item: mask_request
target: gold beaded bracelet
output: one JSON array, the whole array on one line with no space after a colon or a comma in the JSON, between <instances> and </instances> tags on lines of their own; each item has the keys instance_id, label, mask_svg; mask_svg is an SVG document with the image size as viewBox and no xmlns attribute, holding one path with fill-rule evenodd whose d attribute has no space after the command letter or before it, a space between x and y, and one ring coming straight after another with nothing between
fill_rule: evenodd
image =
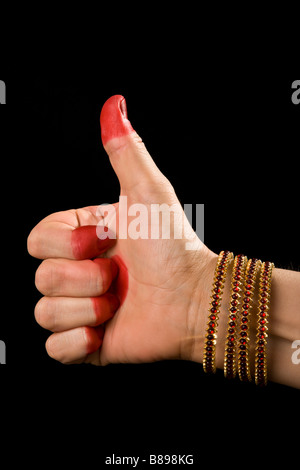
<instances>
[{"instance_id":1,"label":"gold beaded bracelet","mask_svg":"<svg viewBox=\"0 0 300 470\"><path fill-rule=\"evenodd\" d=\"M257 275L260 268L258 300L257 327L255 357L255 385L267 385L267 337L271 290L271 281L274 264L268 261L263 263L257 259L248 259L243 255L238 255L235 259L233 253L224 250L219 254L214 276L212 292L204 344L203 365L204 371L208 373L216 373L216 353L217 333L221 302L227 273L230 263L234 260L231 282L231 288L227 334L225 345L224 368L225 377L232 378L236 376L236 354L238 365L238 374L241 381L251 381L251 376L249 360L250 330L250 314L252 309ZM241 319L238 339L236 336L240 299L242 297Z\"/></svg>"},{"instance_id":2,"label":"gold beaded bracelet","mask_svg":"<svg viewBox=\"0 0 300 470\"><path fill-rule=\"evenodd\" d=\"M250 328L250 316L253 305L252 306L253 301L255 285L257 273L261 266L261 261L257 259L250 259L248 262L245 274L245 283L242 301L241 320L240 329L238 339L238 374L241 381L251 381L251 375L249 361L249 350L250 338L249 334Z\"/></svg>"},{"instance_id":3,"label":"gold beaded bracelet","mask_svg":"<svg viewBox=\"0 0 300 470\"><path fill-rule=\"evenodd\" d=\"M256 348L255 351L255 381L256 385L267 385L267 357L268 319L270 306L271 284L272 273L274 266L274 264L270 262L264 262L262 265L259 284L259 302L257 322Z\"/></svg>"},{"instance_id":4,"label":"gold beaded bracelet","mask_svg":"<svg viewBox=\"0 0 300 470\"><path fill-rule=\"evenodd\" d=\"M239 308L241 293L244 283L244 275L247 261L247 257L243 255L237 255L234 260L231 282L231 289L228 321L226 342L225 344L224 367L224 376L229 379L236 377L236 331L239 313Z\"/></svg>"},{"instance_id":5,"label":"gold beaded bracelet","mask_svg":"<svg viewBox=\"0 0 300 470\"><path fill-rule=\"evenodd\" d=\"M218 316L220 312L220 308L225 281L229 264L233 259L233 253L226 251L221 251L218 257L218 259L214 274L214 278L208 319L204 344L203 364L203 368L206 373L216 373L216 366L215 362L218 320Z\"/></svg>"}]
</instances>

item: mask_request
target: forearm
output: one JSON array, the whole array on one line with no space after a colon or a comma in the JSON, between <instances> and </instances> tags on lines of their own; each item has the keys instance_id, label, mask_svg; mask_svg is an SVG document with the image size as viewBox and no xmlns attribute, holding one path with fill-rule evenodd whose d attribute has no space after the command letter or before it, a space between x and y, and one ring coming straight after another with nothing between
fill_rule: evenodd
<instances>
[{"instance_id":1,"label":"forearm","mask_svg":"<svg viewBox=\"0 0 300 470\"><path fill-rule=\"evenodd\" d=\"M275 269L273 273L272 282L272 292L270 312L269 331L270 332L268 353L269 375L270 380L298 388L300 388L300 364L294 364L292 360L292 355L294 351L292 347L293 342L300 339L300 273L288 270L279 269Z\"/></svg>"},{"instance_id":2,"label":"forearm","mask_svg":"<svg viewBox=\"0 0 300 470\"><path fill-rule=\"evenodd\" d=\"M288 270L274 268L271 283L271 298L269 314L267 351L268 378L269 380L293 387L300 388L300 365L292 361L292 355L295 351L292 347L293 342L300 339L300 273ZM213 277L218 255L211 254L202 278L202 292L195 297L195 308L191 310L189 328L191 333L189 337L190 356L193 361L202 363L206 328ZM231 270L227 274L219 316L216 349L216 367L224 370L224 356L230 298ZM254 376L254 366L256 339L256 317L258 302L258 293L256 289L253 301L253 306L250 325L250 349L249 354L251 375Z\"/></svg>"}]
</instances>

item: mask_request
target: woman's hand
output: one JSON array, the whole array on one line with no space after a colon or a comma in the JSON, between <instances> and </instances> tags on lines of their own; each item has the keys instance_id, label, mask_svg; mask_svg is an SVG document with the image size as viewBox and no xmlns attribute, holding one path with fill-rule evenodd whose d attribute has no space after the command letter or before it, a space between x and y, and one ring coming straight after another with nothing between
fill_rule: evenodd
<instances>
[{"instance_id":1,"label":"woman's hand","mask_svg":"<svg viewBox=\"0 0 300 470\"><path fill-rule=\"evenodd\" d=\"M28 250L31 255L44 260L36 272L36 287L44 296L38 303L35 310L36 321L43 327L53 332L46 342L47 353L53 358L64 363L88 362L98 365L121 362L148 362L167 359L191 359L199 325L205 321L203 313L207 310L216 257L198 238L188 223L171 184L156 166L141 140L128 121L124 98L118 95L110 98L103 107L100 120L103 143L120 183L122 200L127 206L126 212L118 201L107 218L102 207L95 206L55 213L42 220L32 231L28 239ZM103 218L111 234L116 231L116 239L104 239ZM177 239L173 230L184 225L186 229L183 237ZM193 243L193 250L186 249L188 243Z\"/></svg>"}]
</instances>

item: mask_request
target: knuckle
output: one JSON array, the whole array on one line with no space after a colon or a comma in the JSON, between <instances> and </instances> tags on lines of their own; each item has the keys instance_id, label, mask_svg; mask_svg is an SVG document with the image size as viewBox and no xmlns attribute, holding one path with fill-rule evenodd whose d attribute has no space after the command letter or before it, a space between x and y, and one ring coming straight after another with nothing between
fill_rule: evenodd
<instances>
[{"instance_id":1,"label":"knuckle","mask_svg":"<svg viewBox=\"0 0 300 470\"><path fill-rule=\"evenodd\" d=\"M30 233L27 239L27 249L30 255L34 256L35 254L36 243L35 236L35 230L33 229Z\"/></svg>"},{"instance_id":2,"label":"knuckle","mask_svg":"<svg viewBox=\"0 0 300 470\"><path fill-rule=\"evenodd\" d=\"M35 227L30 233L27 239L27 248L28 252L31 256L39 258L41 245L41 238L39 232L36 227Z\"/></svg>"},{"instance_id":3,"label":"knuckle","mask_svg":"<svg viewBox=\"0 0 300 470\"><path fill-rule=\"evenodd\" d=\"M58 360L56 353L55 340L53 339L53 335L51 335L47 340L45 345L47 353L52 359Z\"/></svg>"},{"instance_id":4,"label":"knuckle","mask_svg":"<svg viewBox=\"0 0 300 470\"><path fill-rule=\"evenodd\" d=\"M53 290L53 276L55 267L53 261L49 260L44 260L37 269L35 279L35 283L36 287L41 293L45 295L47 294L51 294Z\"/></svg>"},{"instance_id":5,"label":"knuckle","mask_svg":"<svg viewBox=\"0 0 300 470\"><path fill-rule=\"evenodd\" d=\"M49 299L45 297L41 298L35 307L35 312L34 312L37 323L44 328L50 330L54 331L56 323L55 318L55 313L53 310L53 302Z\"/></svg>"},{"instance_id":6,"label":"knuckle","mask_svg":"<svg viewBox=\"0 0 300 470\"><path fill-rule=\"evenodd\" d=\"M67 363L67 358L65 354L63 352L61 348L59 343L59 339L55 333L54 334L50 336L47 340L45 345L47 353L51 358L59 362L63 363Z\"/></svg>"}]
</instances>

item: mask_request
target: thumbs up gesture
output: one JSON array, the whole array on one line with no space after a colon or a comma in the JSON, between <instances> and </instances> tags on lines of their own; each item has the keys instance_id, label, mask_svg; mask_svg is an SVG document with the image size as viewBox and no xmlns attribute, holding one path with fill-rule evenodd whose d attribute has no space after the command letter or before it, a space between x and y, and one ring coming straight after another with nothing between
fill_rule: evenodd
<instances>
[{"instance_id":1,"label":"thumbs up gesture","mask_svg":"<svg viewBox=\"0 0 300 470\"><path fill-rule=\"evenodd\" d=\"M125 99L119 95L114 95L104 105L100 114L101 135L103 144L120 184L120 200L110 206L93 206L51 214L34 227L28 238L28 250L31 255L42 260L36 274L36 287L43 295L35 309L35 317L39 324L52 332L46 343L46 350L51 357L63 363L91 363L97 365L105 365L109 363L130 363L149 362L168 359L193 359L196 348L200 350L203 345L203 334L207 308L209 304L209 292L217 256L202 243L190 226L170 182L160 171L128 119ZM187 242L192 243L193 249L187 249Z\"/></svg>"}]
</instances>

